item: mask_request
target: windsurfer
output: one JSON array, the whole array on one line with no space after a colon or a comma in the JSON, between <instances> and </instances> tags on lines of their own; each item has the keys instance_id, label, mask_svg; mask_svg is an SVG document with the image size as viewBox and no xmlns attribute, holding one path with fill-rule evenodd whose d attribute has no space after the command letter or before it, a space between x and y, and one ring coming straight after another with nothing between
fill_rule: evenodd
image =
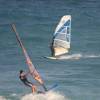
<instances>
[{"instance_id":1,"label":"windsurfer","mask_svg":"<svg viewBox=\"0 0 100 100\"><path fill-rule=\"evenodd\" d=\"M37 91L37 86L32 83L28 81L27 77L28 73L29 75L30 73L33 78L34 79L43 87L46 92L47 90L47 88L46 88L42 79L36 69L34 65L33 65L31 60L27 53L27 52L22 43L18 33L14 24L12 24L13 31L15 32L17 40L22 50L26 60L26 62L28 65L29 71L31 72L27 73L26 73L22 70L20 70L20 74L19 77L20 79L26 86L31 87L33 93L36 92L38 93L40 91Z\"/></svg>"},{"instance_id":2,"label":"windsurfer","mask_svg":"<svg viewBox=\"0 0 100 100\"><path fill-rule=\"evenodd\" d=\"M35 85L29 81L28 82L27 76L29 73L30 72L26 73L22 70L20 70L20 74L19 77L20 79L24 84L32 89L32 93L37 92L37 89Z\"/></svg>"},{"instance_id":3,"label":"windsurfer","mask_svg":"<svg viewBox=\"0 0 100 100\"><path fill-rule=\"evenodd\" d=\"M54 45L53 47L54 42L53 38L52 41L50 45L51 52L51 56L55 57L53 56L55 56Z\"/></svg>"}]
</instances>

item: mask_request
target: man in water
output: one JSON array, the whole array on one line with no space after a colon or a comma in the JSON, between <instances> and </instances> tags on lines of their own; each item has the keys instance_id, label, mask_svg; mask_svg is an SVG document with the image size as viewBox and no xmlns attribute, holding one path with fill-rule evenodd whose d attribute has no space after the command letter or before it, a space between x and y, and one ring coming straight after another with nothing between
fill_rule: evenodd
<instances>
[{"instance_id":1,"label":"man in water","mask_svg":"<svg viewBox=\"0 0 100 100\"><path fill-rule=\"evenodd\" d=\"M32 93L37 92L37 90L36 86L32 83L28 81L27 76L29 73L26 73L22 70L20 70L20 74L19 77L20 79L24 84L32 89Z\"/></svg>"}]
</instances>

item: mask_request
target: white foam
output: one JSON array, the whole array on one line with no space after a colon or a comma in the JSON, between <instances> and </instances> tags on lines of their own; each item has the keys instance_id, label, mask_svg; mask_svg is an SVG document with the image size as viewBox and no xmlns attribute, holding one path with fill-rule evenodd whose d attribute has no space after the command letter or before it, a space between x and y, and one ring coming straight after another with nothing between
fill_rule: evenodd
<instances>
[{"instance_id":1,"label":"white foam","mask_svg":"<svg viewBox=\"0 0 100 100\"><path fill-rule=\"evenodd\" d=\"M73 54L71 55L65 55L58 58L59 59L76 59L76 60L81 58L82 56L82 54Z\"/></svg>"},{"instance_id":2,"label":"white foam","mask_svg":"<svg viewBox=\"0 0 100 100\"><path fill-rule=\"evenodd\" d=\"M100 54L82 54L78 53L80 54L76 54L66 55L61 56L58 58L56 58L61 60L66 59L77 60L83 58L100 58Z\"/></svg>"},{"instance_id":3,"label":"white foam","mask_svg":"<svg viewBox=\"0 0 100 100\"><path fill-rule=\"evenodd\" d=\"M13 96L13 97L18 95L15 93L13 93L9 96Z\"/></svg>"},{"instance_id":4,"label":"white foam","mask_svg":"<svg viewBox=\"0 0 100 100\"><path fill-rule=\"evenodd\" d=\"M53 92L49 92L45 94L34 94L34 95L32 94L28 94L22 97L21 100L69 100L67 99L62 95L59 93Z\"/></svg>"},{"instance_id":5,"label":"white foam","mask_svg":"<svg viewBox=\"0 0 100 100\"><path fill-rule=\"evenodd\" d=\"M0 100L6 100L6 98L2 96L0 96Z\"/></svg>"},{"instance_id":6,"label":"white foam","mask_svg":"<svg viewBox=\"0 0 100 100\"><path fill-rule=\"evenodd\" d=\"M99 58L100 56L100 55L91 54L89 55L84 55L85 58Z\"/></svg>"}]
</instances>

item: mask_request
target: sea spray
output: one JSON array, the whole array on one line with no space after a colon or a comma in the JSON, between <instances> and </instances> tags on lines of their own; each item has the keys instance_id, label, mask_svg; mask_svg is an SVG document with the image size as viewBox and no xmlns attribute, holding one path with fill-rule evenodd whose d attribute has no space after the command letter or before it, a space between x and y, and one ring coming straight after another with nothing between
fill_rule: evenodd
<instances>
[{"instance_id":1,"label":"sea spray","mask_svg":"<svg viewBox=\"0 0 100 100\"><path fill-rule=\"evenodd\" d=\"M69 100L65 98L62 94L54 92L49 92L45 94L33 94L35 95L31 94L28 94L22 97L21 100Z\"/></svg>"},{"instance_id":2,"label":"sea spray","mask_svg":"<svg viewBox=\"0 0 100 100\"><path fill-rule=\"evenodd\" d=\"M81 53L83 54L80 53L79 54L75 54L65 55L61 56L58 58L56 59L63 60L78 60L82 58L85 58L83 59L88 58L100 58L100 54L85 54Z\"/></svg>"}]
</instances>

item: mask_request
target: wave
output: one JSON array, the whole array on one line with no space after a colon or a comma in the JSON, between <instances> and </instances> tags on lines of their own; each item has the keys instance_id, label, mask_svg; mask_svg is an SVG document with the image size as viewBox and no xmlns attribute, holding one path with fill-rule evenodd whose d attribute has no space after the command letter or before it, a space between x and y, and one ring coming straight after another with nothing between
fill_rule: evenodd
<instances>
[{"instance_id":1,"label":"wave","mask_svg":"<svg viewBox=\"0 0 100 100\"><path fill-rule=\"evenodd\" d=\"M92 54L90 55L85 55L82 57L87 58L100 58L100 55L96 55Z\"/></svg>"},{"instance_id":2,"label":"wave","mask_svg":"<svg viewBox=\"0 0 100 100\"><path fill-rule=\"evenodd\" d=\"M3 96L0 96L0 100L11 100ZM14 93L13 93L8 96L10 97L14 97L14 98L18 95Z\"/></svg>"},{"instance_id":3,"label":"wave","mask_svg":"<svg viewBox=\"0 0 100 100\"><path fill-rule=\"evenodd\" d=\"M17 96L17 94L16 93L12 93L12 94L9 95L13 97Z\"/></svg>"},{"instance_id":4,"label":"wave","mask_svg":"<svg viewBox=\"0 0 100 100\"><path fill-rule=\"evenodd\" d=\"M69 100L67 99L62 95L59 93L55 92L51 91L53 92L49 92L45 94L28 94L22 97L21 100Z\"/></svg>"},{"instance_id":5,"label":"wave","mask_svg":"<svg viewBox=\"0 0 100 100\"><path fill-rule=\"evenodd\" d=\"M0 95L0 100L7 100L5 97L1 96Z\"/></svg>"},{"instance_id":6,"label":"wave","mask_svg":"<svg viewBox=\"0 0 100 100\"><path fill-rule=\"evenodd\" d=\"M74 59L78 60L76 59L87 58L100 58L100 53L99 55L95 54L79 54L81 53L77 54L65 55L61 56L58 58L56 59L63 59L61 60L66 59L72 59L73 60Z\"/></svg>"}]
</instances>

